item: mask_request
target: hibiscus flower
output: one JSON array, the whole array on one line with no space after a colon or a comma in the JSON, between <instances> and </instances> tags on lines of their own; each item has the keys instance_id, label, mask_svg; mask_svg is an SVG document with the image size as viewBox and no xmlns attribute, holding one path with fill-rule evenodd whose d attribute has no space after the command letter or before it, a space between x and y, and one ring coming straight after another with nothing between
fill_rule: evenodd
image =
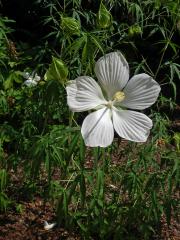
<instances>
[{"instance_id":1,"label":"hibiscus flower","mask_svg":"<svg viewBox=\"0 0 180 240\"><path fill-rule=\"evenodd\" d=\"M106 147L112 143L114 136L114 129L119 136L125 139L136 142L146 142L153 124L151 119L141 112L133 111L130 109L139 110L143 110L151 106L156 101L160 91L160 86L152 77L144 73L135 75L129 81L129 67L127 62L123 55L119 52L112 52L102 57L96 62L95 71L99 84L92 78L88 76L81 76L69 82L66 88L67 94L67 102L70 109L74 112L79 112L91 110L95 110L88 115L84 120L82 125L81 132L86 145L93 147L97 146Z\"/></svg>"}]
</instances>

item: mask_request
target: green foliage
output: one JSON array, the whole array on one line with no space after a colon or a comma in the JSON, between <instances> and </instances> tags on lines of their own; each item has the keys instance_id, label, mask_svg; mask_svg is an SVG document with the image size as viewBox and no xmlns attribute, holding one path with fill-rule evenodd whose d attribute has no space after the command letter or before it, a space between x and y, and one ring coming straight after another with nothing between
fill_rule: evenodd
<instances>
[{"instance_id":1,"label":"green foliage","mask_svg":"<svg viewBox=\"0 0 180 240\"><path fill-rule=\"evenodd\" d=\"M159 150L153 142L146 145L137 147L137 144L127 144L124 150L126 153L127 158L113 166L111 158L111 154L110 149L104 150L97 149L97 155L92 163L96 164L90 168L85 165L79 165L80 155L75 159L77 168L67 181L67 185L61 190L62 194L58 202L58 216L59 224L65 223L66 227L70 227L77 223L85 239L95 236L100 239L119 239L119 237L126 239L133 239L133 235L137 239L141 239L142 235L146 239L150 239L154 235L161 218L161 214L165 214L168 222L170 222L171 212L177 204L176 200L172 200L172 195L179 180L172 174L172 170L176 165L176 161L178 161L178 155L166 150L161 155L161 160L157 163L156 156ZM169 160L165 168L164 158L166 155ZM120 151L122 155L122 150L118 150ZM84 146L78 146L81 148Z\"/></svg>"},{"instance_id":2,"label":"green foliage","mask_svg":"<svg viewBox=\"0 0 180 240\"><path fill-rule=\"evenodd\" d=\"M4 168L0 169L0 211L6 211L8 206L9 206L10 202L10 201L7 196L5 192L5 191L7 184L8 178L6 169L2 169Z\"/></svg>"},{"instance_id":3,"label":"green foliage","mask_svg":"<svg viewBox=\"0 0 180 240\"><path fill-rule=\"evenodd\" d=\"M100 28L105 28L109 27L112 21L112 17L110 12L106 9L105 5L101 2L100 5L99 10L97 16L97 22Z\"/></svg>"},{"instance_id":4,"label":"green foliage","mask_svg":"<svg viewBox=\"0 0 180 240\"><path fill-rule=\"evenodd\" d=\"M180 133L177 132L176 134L175 132L173 137L175 142L176 149L177 147L178 152L180 152Z\"/></svg>"},{"instance_id":5,"label":"green foliage","mask_svg":"<svg viewBox=\"0 0 180 240\"><path fill-rule=\"evenodd\" d=\"M0 155L0 211L6 211L13 203L20 214L23 210L21 204L14 203L9 190L12 186L9 176L12 169L17 175L18 169L22 169L24 182L21 191L31 199L38 193L47 201L52 201L57 211L57 220L59 225L78 230L84 239L150 239L161 232L161 217L166 215L166 222L170 224L172 216L178 213L178 202L175 196L179 188L180 167L179 162L180 140L178 130L172 128L171 118L179 103L179 82L180 78L179 51L179 38L180 4L179 0L151 1L130 0L90 1L86 4L79 0L37 0L32 2L37 11L44 10L37 25L42 35L33 42L31 38L24 40L19 40L14 33L13 26L13 21L5 17L0 16ZM81 75L89 75L93 77L95 61L104 54L116 50L121 50L128 60L132 70L131 75L146 72L159 82L162 89L161 96L150 112L154 125L150 138L146 144L133 144L116 139L111 147L104 149L97 148L93 149L86 148L80 134L80 127L83 115L79 113L75 114L69 113L64 86L68 79L74 79ZM25 71L40 75L41 79L36 86L30 87L26 86L24 75ZM29 36L34 33L28 32Z\"/></svg>"},{"instance_id":6,"label":"green foliage","mask_svg":"<svg viewBox=\"0 0 180 240\"><path fill-rule=\"evenodd\" d=\"M73 35L79 35L80 33L80 24L76 19L69 17L61 17L61 27L62 29L65 33L66 34L70 36Z\"/></svg>"},{"instance_id":7,"label":"green foliage","mask_svg":"<svg viewBox=\"0 0 180 240\"><path fill-rule=\"evenodd\" d=\"M10 20L6 17L1 17L0 15L0 30L1 28L0 35L0 68L6 68L6 64L9 58L9 56L7 56L8 47L10 43L7 36L12 32L12 29L7 25L14 22L15 21Z\"/></svg>"},{"instance_id":8,"label":"green foliage","mask_svg":"<svg viewBox=\"0 0 180 240\"><path fill-rule=\"evenodd\" d=\"M49 80L57 80L62 84L64 84L67 78L68 74L68 69L65 65L62 60L56 59L58 58L53 57L52 59L52 63L50 64L49 68L44 77L44 79L48 81Z\"/></svg>"}]
</instances>

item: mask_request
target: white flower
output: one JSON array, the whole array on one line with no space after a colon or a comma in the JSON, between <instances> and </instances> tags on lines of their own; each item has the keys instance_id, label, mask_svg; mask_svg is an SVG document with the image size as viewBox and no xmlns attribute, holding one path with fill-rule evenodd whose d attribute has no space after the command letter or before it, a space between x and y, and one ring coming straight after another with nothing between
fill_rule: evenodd
<instances>
[{"instance_id":1,"label":"white flower","mask_svg":"<svg viewBox=\"0 0 180 240\"><path fill-rule=\"evenodd\" d=\"M25 79L28 79L30 77L30 73L28 72L23 72L22 74Z\"/></svg>"},{"instance_id":2,"label":"white flower","mask_svg":"<svg viewBox=\"0 0 180 240\"><path fill-rule=\"evenodd\" d=\"M46 230L50 230L55 227L53 226L56 226L56 223L49 224L47 221L44 221L44 229Z\"/></svg>"},{"instance_id":3,"label":"white flower","mask_svg":"<svg viewBox=\"0 0 180 240\"><path fill-rule=\"evenodd\" d=\"M23 72L23 77L27 80L24 82L24 86L25 85L29 87L32 87L37 85L37 82L39 82L41 78L39 78L41 77L36 74L38 73L34 74L34 72L31 73L27 72Z\"/></svg>"},{"instance_id":4,"label":"white flower","mask_svg":"<svg viewBox=\"0 0 180 240\"><path fill-rule=\"evenodd\" d=\"M38 73L36 73L33 79L34 80L37 82L39 82L41 79L39 75L36 74Z\"/></svg>"},{"instance_id":5,"label":"white flower","mask_svg":"<svg viewBox=\"0 0 180 240\"><path fill-rule=\"evenodd\" d=\"M25 85L29 87L32 87L37 85L37 82L31 78L27 78L29 79L25 81L24 84Z\"/></svg>"},{"instance_id":6,"label":"white flower","mask_svg":"<svg viewBox=\"0 0 180 240\"><path fill-rule=\"evenodd\" d=\"M101 87L98 84L93 78L86 76L81 76L70 82L70 84L66 87L67 93L67 101L70 108L73 112L80 112L94 109L97 110L88 115L85 119L82 125L81 132L86 145L93 147L95 146L106 147L112 143L114 136L114 128L120 137L128 140L138 142L145 142L152 127L152 120L142 113L136 111L126 110L126 108L138 110L142 110L147 108L155 102L159 94L160 90L159 84L148 75L144 73L136 75L129 80L129 67L127 61L120 52L112 52L100 58L95 65L95 72Z\"/></svg>"}]
</instances>

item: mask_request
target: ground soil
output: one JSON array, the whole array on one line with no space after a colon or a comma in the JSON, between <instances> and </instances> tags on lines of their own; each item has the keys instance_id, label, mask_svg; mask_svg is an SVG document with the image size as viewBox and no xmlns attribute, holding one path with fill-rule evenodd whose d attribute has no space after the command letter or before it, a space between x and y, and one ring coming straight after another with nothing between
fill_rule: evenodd
<instances>
[{"instance_id":1,"label":"ground soil","mask_svg":"<svg viewBox=\"0 0 180 240\"><path fill-rule=\"evenodd\" d=\"M30 201L29 198L23 194L19 194L19 190L21 187L23 179L22 178L23 174L21 173L22 169L20 169L16 173L12 170L10 173L11 182L13 186L10 189L11 193L7 193L16 201L15 207L11 207L4 213L0 213L0 240L66 240L78 240L82 239L78 233L79 232L69 231L61 227L56 226L50 230L45 230L44 225L44 221L48 221L48 223L52 223L56 221L55 210L50 202L46 201L45 204L42 196L35 196ZM152 240L180 240L180 224L176 218L172 218L170 226L167 225L166 221L165 216L162 216L162 228L160 233L152 238ZM114 156L113 162L117 163L116 157ZM87 165L91 166L91 161L87 161ZM180 196L176 196L179 198Z\"/></svg>"},{"instance_id":2,"label":"ground soil","mask_svg":"<svg viewBox=\"0 0 180 240\"><path fill-rule=\"evenodd\" d=\"M39 196L32 197L34 198L29 201L28 196L25 196L19 192L21 182L19 180L20 176L22 176L19 172L18 177L12 173L13 175L10 179L14 181L14 191L11 187L12 194L16 201L15 207L12 207L4 213L0 213L0 240L65 240L63 239L72 240L78 240L82 239L78 233L79 232L68 231L63 228L55 226L52 230L45 230L44 225L44 221L51 223L55 222L55 209L53 209L52 205L49 201L44 202L43 198ZM161 233L157 236L156 236L151 239L158 240L180 240L180 225L174 217L171 221L171 225L169 227L167 224L164 216L162 216L162 228Z\"/></svg>"}]
</instances>

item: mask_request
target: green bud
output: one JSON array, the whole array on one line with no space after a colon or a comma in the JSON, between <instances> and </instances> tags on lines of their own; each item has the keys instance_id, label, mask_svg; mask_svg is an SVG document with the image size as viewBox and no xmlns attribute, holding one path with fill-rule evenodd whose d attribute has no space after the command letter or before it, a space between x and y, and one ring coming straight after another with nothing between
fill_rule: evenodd
<instances>
[{"instance_id":1,"label":"green bud","mask_svg":"<svg viewBox=\"0 0 180 240\"><path fill-rule=\"evenodd\" d=\"M112 21L112 16L110 12L106 9L105 5L101 2L99 10L97 16L97 21L98 25L102 28L106 28L110 26Z\"/></svg>"},{"instance_id":2,"label":"green bud","mask_svg":"<svg viewBox=\"0 0 180 240\"><path fill-rule=\"evenodd\" d=\"M129 27L128 32L128 36L131 37L137 36L142 34L142 31L140 26L136 24L137 25L133 25Z\"/></svg>"},{"instance_id":3,"label":"green bud","mask_svg":"<svg viewBox=\"0 0 180 240\"><path fill-rule=\"evenodd\" d=\"M71 36L72 35L79 35L80 33L80 22L75 19L71 17L61 17L61 27L65 33Z\"/></svg>"},{"instance_id":4,"label":"green bud","mask_svg":"<svg viewBox=\"0 0 180 240\"><path fill-rule=\"evenodd\" d=\"M68 74L68 69L67 67L62 60L58 59L54 57L52 57L52 62L49 67L49 68L45 74L44 79L47 80L58 80L62 85L66 81Z\"/></svg>"}]
</instances>

